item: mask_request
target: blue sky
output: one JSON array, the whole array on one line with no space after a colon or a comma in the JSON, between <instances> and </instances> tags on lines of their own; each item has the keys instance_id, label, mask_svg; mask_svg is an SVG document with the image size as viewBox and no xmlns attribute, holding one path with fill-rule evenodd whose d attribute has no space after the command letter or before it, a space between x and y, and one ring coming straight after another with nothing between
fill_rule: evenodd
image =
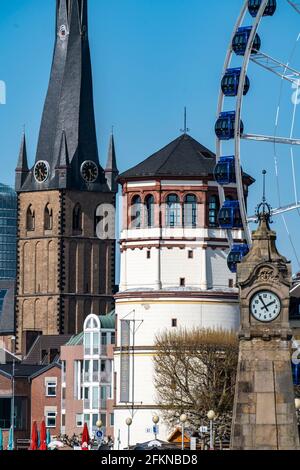
<instances>
[{"instance_id":1,"label":"blue sky","mask_svg":"<svg viewBox=\"0 0 300 470\"><path fill-rule=\"evenodd\" d=\"M192 136L211 149L215 149L214 127L221 70L231 32L243 0L232 0L208 2L197 0L89 0L90 22L90 40L92 52L96 116L101 160L105 162L110 129L114 124L119 166L122 171L139 162L178 136L183 125L183 107L187 106L189 128ZM7 83L7 104L0 106L0 135L1 181L12 185L23 125L26 125L29 159L34 160L40 120L49 77L54 37L55 0L0 0L0 79ZM280 96L280 79L252 64L249 69L251 89L244 102L243 117L246 132L273 135L277 104L281 97L279 135L289 136L293 109L291 99L292 91L289 83L285 83ZM260 32L263 51L284 62L290 57L300 30L300 16L283 0L278 0L278 10L274 17L264 19ZM257 179L249 197L249 212L253 212L262 192L261 171L265 167L268 171L267 192L271 204L276 207L278 202L274 169L274 149L272 145L245 142L242 146L243 168ZM294 201L289 147L277 146L283 205ZM274 227L278 232L280 250L293 262L294 271L299 269L284 226L280 218L275 220ZM295 213L287 216L287 223L300 259L300 249L298 241L299 215ZM292 65L300 70L300 45L295 48ZM295 149L296 176L300 174L300 149ZM300 136L299 113L298 109L296 115L295 136ZM224 147L226 155L232 153L231 144ZM229 99L226 104L228 111L235 106ZM241 59L235 58L233 65L239 66ZM251 17L247 16L245 24L249 23Z\"/></svg>"}]
</instances>

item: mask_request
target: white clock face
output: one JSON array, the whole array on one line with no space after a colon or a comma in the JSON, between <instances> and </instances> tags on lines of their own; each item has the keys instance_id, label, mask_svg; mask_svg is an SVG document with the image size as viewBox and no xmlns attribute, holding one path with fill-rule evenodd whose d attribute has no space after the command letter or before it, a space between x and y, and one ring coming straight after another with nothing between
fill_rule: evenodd
<instances>
[{"instance_id":1,"label":"white clock face","mask_svg":"<svg viewBox=\"0 0 300 470\"><path fill-rule=\"evenodd\" d=\"M261 291L256 293L251 300L250 307L250 311L254 318L261 322L267 323L272 321L276 319L279 315L281 310L281 303L279 297L271 291Z\"/></svg>"}]
</instances>

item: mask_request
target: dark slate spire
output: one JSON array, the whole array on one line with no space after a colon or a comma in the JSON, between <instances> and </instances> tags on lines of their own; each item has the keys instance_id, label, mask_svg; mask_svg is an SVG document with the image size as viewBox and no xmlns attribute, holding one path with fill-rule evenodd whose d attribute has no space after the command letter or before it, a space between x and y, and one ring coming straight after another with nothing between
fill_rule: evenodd
<instances>
[{"instance_id":1,"label":"dark slate spire","mask_svg":"<svg viewBox=\"0 0 300 470\"><path fill-rule=\"evenodd\" d=\"M118 186L117 179L119 172L117 167L116 154L115 149L114 136L112 132L110 139L108 155L107 163L105 171L105 174L108 186L110 190L114 192L118 192Z\"/></svg>"},{"instance_id":2,"label":"dark slate spire","mask_svg":"<svg viewBox=\"0 0 300 470\"><path fill-rule=\"evenodd\" d=\"M22 138L17 167L15 171L15 187L16 191L20 190L29 172L27 155L26 140L25 132L24 130Z\"/></svg>"},{"instance_id":3,"label":"dark slate spire","mask_svg":"<svg viewBox=\"0 0 300 470\"><path fill-rule=\"evenodd\" d=\"M94 111L92 73L88 35L87 0L56 0L56 36L53 60L49 85L42 118L35 161L46 160L50 168L48 179L43 183L37 183L32 174L27 179L22 189L26 191L33 190L54 189L60 187L56 170L61 153L61 143L63 130L66 136L69 161L68 177L71 183L71 189L101 191L108 190L105 180L104 172L99 162ZM87 184L82 178L80 172L81 164L87 160L92 161L98 166L99 174L96 182Z\"/></svg>"},{"instance_id":4,"label":"dark slate spire","mask_svg":"<svg viewBox=\"0 0 300 470\"><path fill-rule=\"evenodd\" d=\"M62 132L61 139L59 156L57 166L56 168L58 175L59 188L64 189L68 188L69 184L69 169L70 165L68 151L67 140L65 131L63 130Z\"/></svg>"}]
</instances>

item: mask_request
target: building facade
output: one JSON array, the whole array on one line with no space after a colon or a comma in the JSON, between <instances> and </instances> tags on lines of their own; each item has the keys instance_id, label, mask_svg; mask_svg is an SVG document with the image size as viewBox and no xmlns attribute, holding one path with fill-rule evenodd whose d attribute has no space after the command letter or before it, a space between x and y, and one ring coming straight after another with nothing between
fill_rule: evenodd
<instances>
[{"instance_id":1,"label":"building facade","mask_svg":"<svg viewBox=\"0 0 300 470\"><path fill-rule=\"evenodd\" d=\"M16 256L17 248L16 244L17 228L17 195L15 191L6 185L0 184L0 340L4 343L7 348L11 349L11 337L14 333L15 328L14 313L14 307L15 303L14 299L15 293L16 267Z\"/></svg>"},{"instance_id":2,"label":"building facade","mask_svg":"<svg viewBox=\"0 0 300 470\"><path fill-rule=\"evenodd\" d=\"M227 264L228 246L226 234L218 225L219 202L217 185L214 179L215 155L187 134L183 134L164 148L135 167L120 175L123 200L123 226L121 236L121 269L120 292L116 295L117 331L117 346L115 351L116 387L115 429L120 429L121 448L127 447L127 428L125 421L130 415L133 420L131 427L131 445L149 440L153 428L152 417L159 412L156 402L154 382L153 357L155 353L155 336L163 331L197 327L237 330L239 323L239 311L238 292L235 286L235 275L228 270ZM170 430L160 422L158 439L166 440ZM236 199L236 185L228 185L226 198ZM253 180L245 174L244 181L246 197ZM243 233L237 229L232 234L237 243L243 241Z\"/></svg>"},{"instance_id":3,"label":"building facade","mask_svg":"<svg viewBox=\"0 0 300 470\"><path fill-rule=\"evenodd\" d=\"M110 315L100 316L92 314L87 317L84 323L84 329L82 333L71 338L67 344L61 348L62 374L62 403L61 407L62 413L61 421L62 425L61 432L69 436L81 434L84 423L88 423L89 433L93 436L98 429L96 423L101 420L104 439L114 438L114 384L113 351L115 343L115 315L113 311Z\"/></svg>"},{"instance_id":4,"label":"building facade","mask_svg":"<svg viewBox=\"0 0 300 470\"><path fill-rule=\"evenodd\" d=\"M17 332L17 350L26 353L34 335L76 334L82 331L85 318L92 311L110 312L114 305L115 279L115 240L105 232L101 207L115 207L117 171L113 137L111 141L107 164L105 171L99 161L94 113L92 75L88 35L87 0L58 0L56 4L56 28L54 54L49 85L42 118L34 167L28 165L25 135L23 136L16 173L16 190L18 194L18 248L16 308Z\"/></svg>"}]
</instances>

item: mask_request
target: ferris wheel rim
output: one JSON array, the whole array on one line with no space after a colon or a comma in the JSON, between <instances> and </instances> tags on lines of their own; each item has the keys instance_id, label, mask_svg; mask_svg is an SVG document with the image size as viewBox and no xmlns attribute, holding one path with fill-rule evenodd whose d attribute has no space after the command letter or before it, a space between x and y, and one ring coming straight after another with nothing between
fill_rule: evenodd
<instances>
[{"instance_id":1,"label":"ferris wheel rim","mask_svg":"<svg viewBox=\"0 0 300 470\"><path fill-rule=\"evenodd\" d=\"M283 143L291 145L300 145L300 139L281 138L255 135L256 134L241 134L240 129L245 82L250 60L254 62L257 57L262 57L269 60L285 69L290 71L291 76L282 76L277 73L280 77L294 82L300 78L300 72L263 53L256 55L252 54L254 42L257 32L264 15L268 0L262 0L261 4L256 16L253 21L252 27L244 57L236 100L235 129L234 135L235 145L235 159L236 185L238 194L238 198L245 237L250 247L252 243L249 223L253 221L253 217L247 217L247 213L243 185L243 175L241 163L241 152L240 147L241 143L241 139L260 140L275 143ZM238 29L243 23L246 14L248 9L248 0L246 0L243 5L234 28L233 34L230 39L230 44L228 48L222 73L222 77L229 67L234 53L232 46L232 41ZM219 95L217 113L218 118L224 107L225 95L221 89ZM217 137L216 142L216 158L217 164L222 155L222 140ZM218 188L220 204L223 205L225 198L225 191L223 186L219 184ZM232 230L227 229L227 238L231 248L233 245L233 241ZM278 215L286 212L286 206L274 210L274 215ZM298 201L288 206L293 208L288 210L299 209ZM287 0L290 5L294 6L290 0ZM300 3L298 12L300 14Z\"/></svg>"}]
</instances>

